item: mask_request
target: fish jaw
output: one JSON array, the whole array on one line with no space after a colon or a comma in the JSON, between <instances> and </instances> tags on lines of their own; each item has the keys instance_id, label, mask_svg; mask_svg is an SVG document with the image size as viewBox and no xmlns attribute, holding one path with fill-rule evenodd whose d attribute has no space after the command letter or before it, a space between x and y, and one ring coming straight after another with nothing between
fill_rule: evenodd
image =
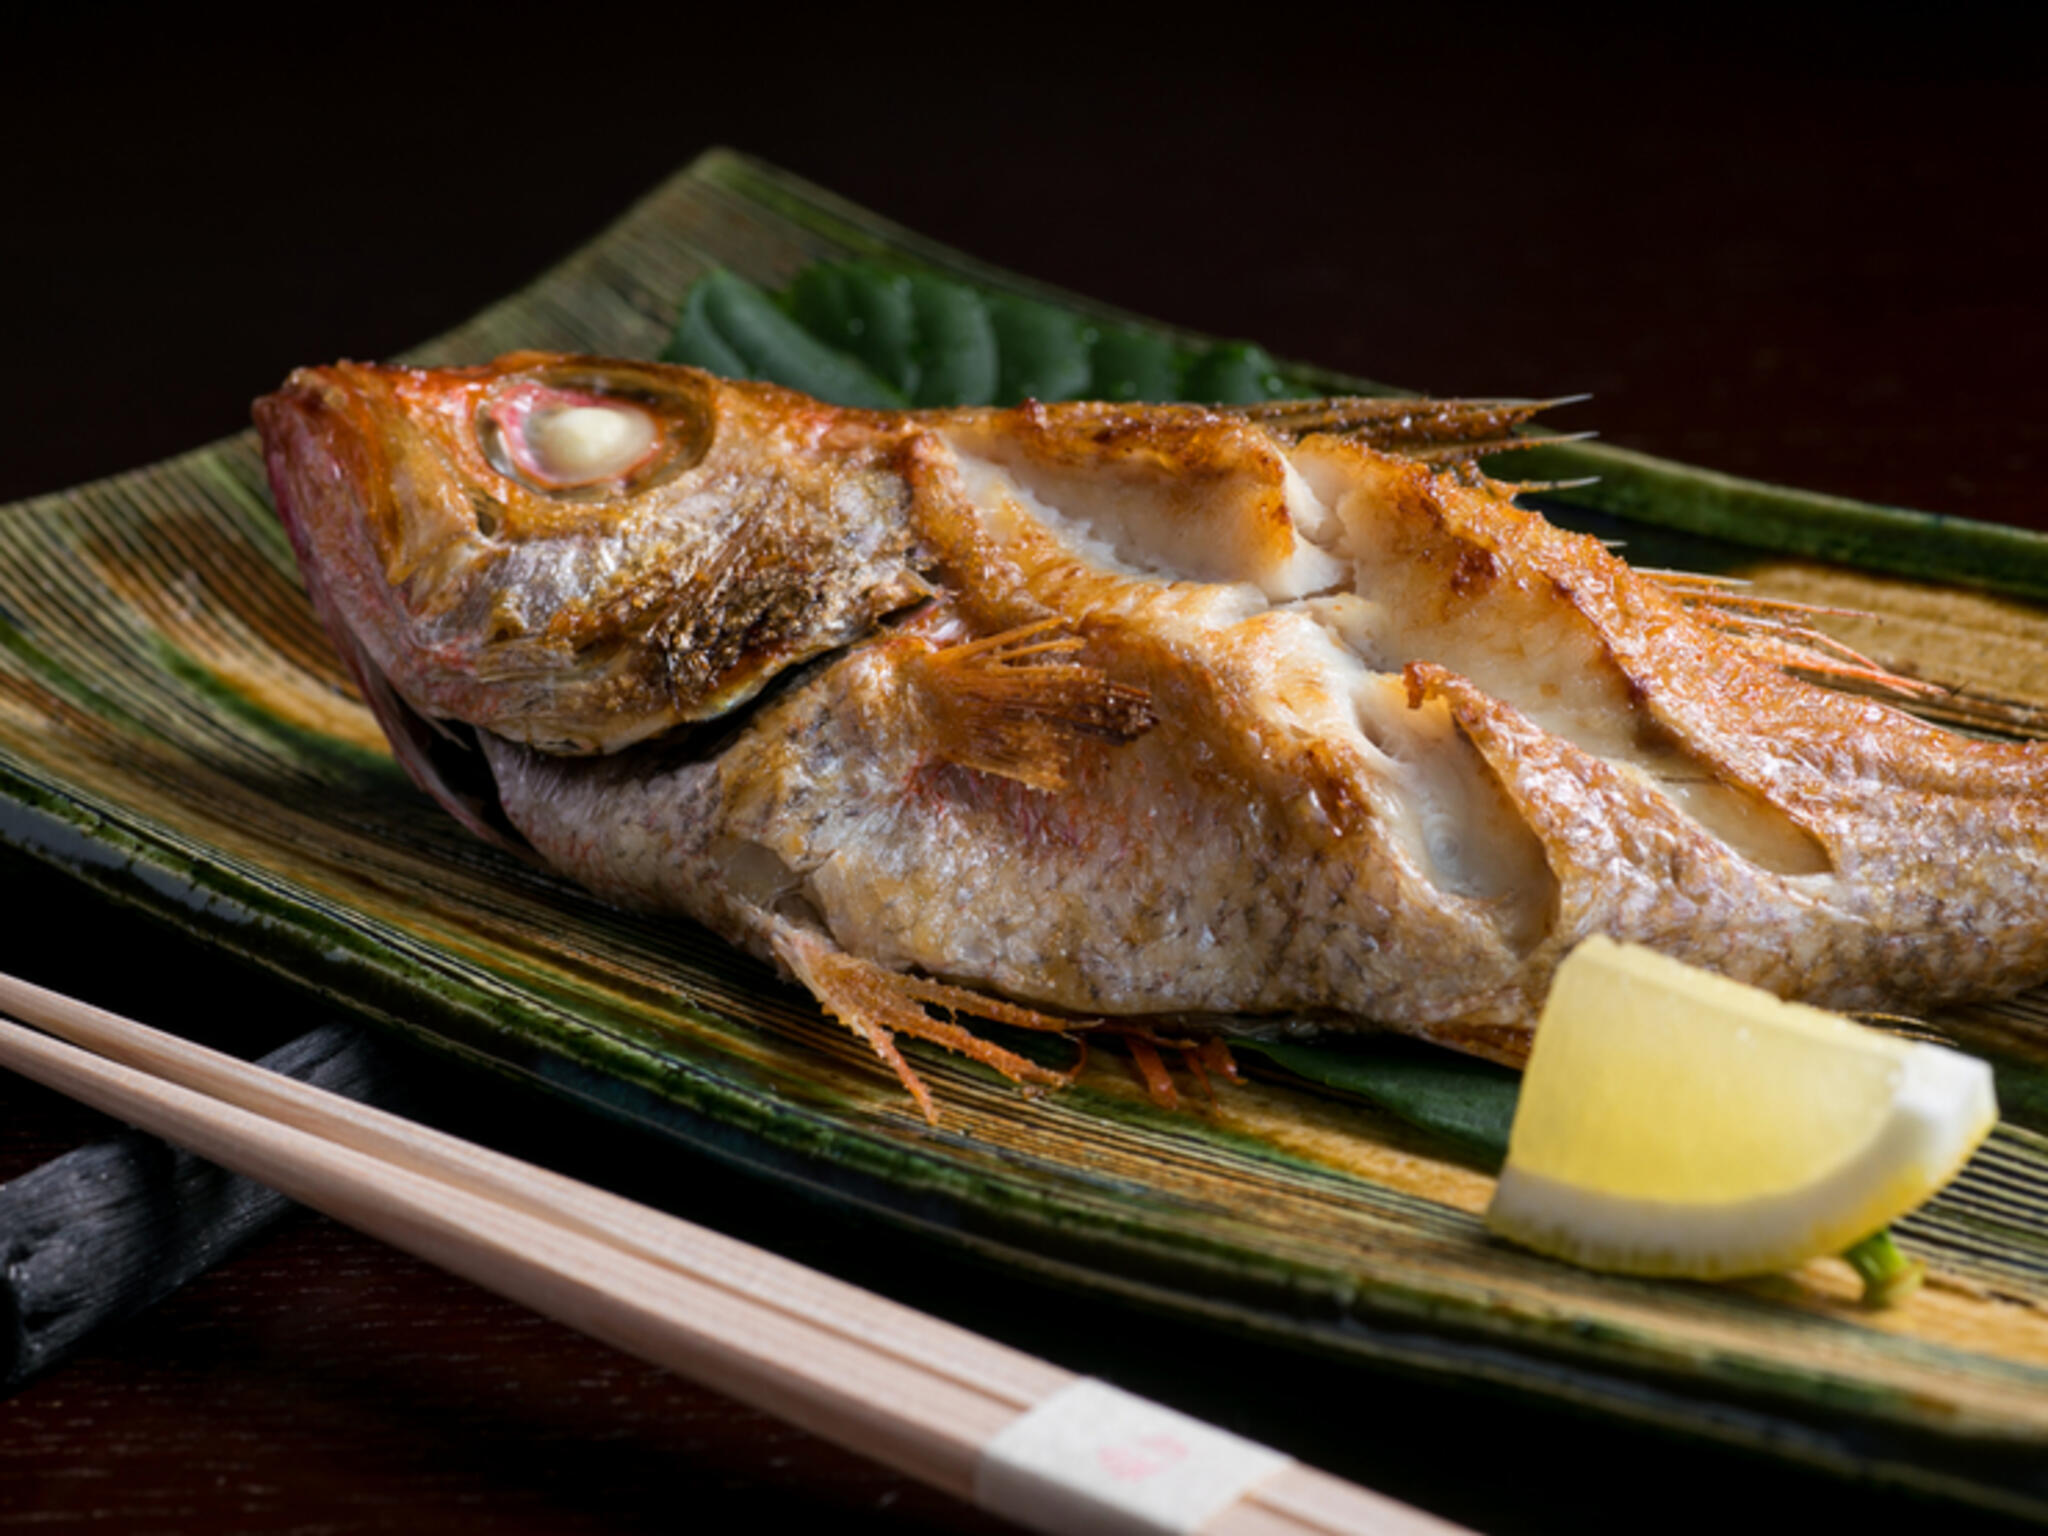
<instances>
[{"instance_id":1,"label":"fish jaw","mask_svg":"<svg viewBox=\"0 0 2048 1536\"><path fill-rule=\"evenodd\" d=\"M689 369L515 353L481 369L420 370L345 363L301 371L254 407L276 500L326 626L345 654L354 649L414 711L562 753L602 753L731 711L787 667L844 644L927 592L922 557L905 519L899 419L839 410L766 385L732 384ZM638 454L613 476L540 481L531 444L506 442L537 423L603 415L607 402L643 427Z\"/></svg>"}]
</instances>

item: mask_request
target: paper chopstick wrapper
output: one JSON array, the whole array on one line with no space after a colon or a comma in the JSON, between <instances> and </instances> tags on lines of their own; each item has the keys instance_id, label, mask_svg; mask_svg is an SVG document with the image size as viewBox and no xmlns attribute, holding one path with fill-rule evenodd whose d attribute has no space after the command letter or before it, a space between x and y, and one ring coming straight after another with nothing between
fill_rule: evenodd
<instances>
[{"instance_id":1,"label":"paper chopstick wrapper","mask_svg":"<svg viewBox=\"0 0 2048 1536\"><path fill-rule=\"evenodd\" d=\"M1188 1536L1260 1483L1293 1463L1291 1457L1092 1378L1079 1378L1012 1422L984 1447L976 1468L975 1499L983 1508L1034 1529L1078 1536Z\"/></svg>"}]
</instances>

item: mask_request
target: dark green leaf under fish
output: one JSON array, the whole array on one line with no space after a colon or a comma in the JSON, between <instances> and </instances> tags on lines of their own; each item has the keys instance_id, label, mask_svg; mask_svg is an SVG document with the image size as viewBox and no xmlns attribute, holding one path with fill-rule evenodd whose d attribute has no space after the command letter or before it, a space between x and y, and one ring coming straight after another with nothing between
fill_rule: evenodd
<instances>
[{"instance_id":1,"label":"dark green leaf under fish","mask_svg":"<svg viewBox=\"0 0 2048 1536\"><path fill-rule=\"evenodd\" d=\"M842 405L878 409L900 408L908 403L904 396L860 361L821 340L751 284L725 271L714 271L694 285L685 300L677 330L662 355L665 360L692 364L727 376L769 380Z\"/></svg>"},{"instance_id":2,"label":"dark green leaf under fish","mask_svg":"<svg viewBox=\"0 0 2048 1536\"><path fill-rule=\"evenodd\" d=\"M1093 376L1091 348L1097 333L1074 314L1037 301L1003 294L985 297L999 348L1000 374L997 403L1009 404L1028 399L1051 401L1087 398Z\"/></svg>"},{"instance_id":3,"label":"dark green leaf under fish","mask_svg":"<svg viewBox=\"0 0 2048 1536\"><path fill-rule=\"evenodd\" d=\"M914 353L920 372L913 403L921 407L988 405L996 400L1000 379L997 336L986 306L972 289L927 274L915 273L907 276L915 319Z\"/></svg>"},{"instance_id":4,"label":"dark green leaf under fish","mask_svg":"<svg viewBox=\"0 0 2048 1536\"><path fill-rule=\"evenodd\" d=\"M1491 1172L1505 1160L1519 1089L1519 1075L1498 1065L1404 1039L1368 1037L1329 1042L1234 1040L1233 1051L1254 1055L1320 1086L1361 1098L1397 1119L1447 1139Z\"/></svg>"},{"instance_id":5,"label":"dark green leaf under fish","mask_svg":"<svg viewBox=\"0 0 2048 1536\"><path fill-rule=\"evenodd\" d=\"M1125 329L1106 329L1101 331L1091 350L1095 398L1121 402L1182 400L1185 359L1164 336Z\"/></svg>"},{"instance_id":6,"label":"dark green leaf under fish","mask_svg":"<svg viewBox=\"0 0 2048 1536\"><path fill-rule=\"evenodd\" d=\"M801 270L786 292L786 307L791 318L828 346L850 355L907 401L916 398L923 370L918 357L916 309L908 278L862 263L835 264L815 263Z\"/></svg>"},{"instance_id":7,"label":"dark green leaf under fish","mask_svg":"<svg viewBox=\"0 0 2048 1536\"><path fill-rule=\"evenodd\" d=\"M1180 343L1160 333L1131 326L1099 325L1053 303L978 289L925 272L852 261L814 263L802 269L784 291L771 295L727 271L714 271L691 287L662 358L729 376L769 380L838 404L876 408L978 405L1095 398L1124 401L1242 404L1315 392L1299 380L1289 380L1268 353L1248 343Z\"/></svg>"}]
</instances>

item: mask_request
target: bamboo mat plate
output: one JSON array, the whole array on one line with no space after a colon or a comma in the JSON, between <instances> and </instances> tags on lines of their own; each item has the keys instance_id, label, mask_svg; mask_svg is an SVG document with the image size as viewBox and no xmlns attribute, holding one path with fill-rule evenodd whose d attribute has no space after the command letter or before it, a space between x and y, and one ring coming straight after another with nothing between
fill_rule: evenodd
<instances>
[{"instance_id":1,"label":"bamboo mat plate","mask_svg":"<svg viewBox=\"0 0 2048 1536\"><path fill-rule=\"evenodd\" d=\"M1901 1233L1934 1276L1920 1297L1891 1313L1860 1310L1849 1271L1829 1260L1763 1283L1709 1287L1588 1275L1490 1242L1478 1222L1492 1181L1419 1135L1352 1103L1267 1081L1221 1093L1213 1110L1168 1114L1149 1104L1121 1060L1098 1059L1077 1089L1030 1101L977 1067L913 1048L944 1115L930 1128L863 1045L761 969L690 926L624 915L471 839L407 783L327 648L270 507L253 438L245 434L155 467L0 509L0 836L90 884L481 1067L518 1075L668 1139L682 1164L706 1154L1066 1281L1316 1351L1499 1386L2011 1511L2048 1518L2048 1153L2034 1087L2048 1008L2039 998L1935 1023L1998 1062L2010 1117L1960 1182ZM1961 685L1951 704L1969 726L2035 735L2048 697L2048 615L2018 599L1799 561L1876 549L1894 567L2022 587L2048 568L2048 540L1729 484L1691 531L1633 529L1630 554L1645 563L1743 570L1766 590L1871 611L1846 637L1889 665ZM416 354L419 361L477 361L520 346L651 357L666 340L681 294L713 265L775 287L813 258L884 256L1131 321L968 261L755 162L715 152L675 176L591 245L533 286ZM1551 471L1601 471L1610 512L1636 516L1660 478L1691 473L1606 449L1569 449ZM1763 555L1697 536L1730 532L1729 507L1764 508L1753 537L1791 554ZM1293 378L1318 389L1358 384L1302 368Z\"/></svg>"}]
</instances>

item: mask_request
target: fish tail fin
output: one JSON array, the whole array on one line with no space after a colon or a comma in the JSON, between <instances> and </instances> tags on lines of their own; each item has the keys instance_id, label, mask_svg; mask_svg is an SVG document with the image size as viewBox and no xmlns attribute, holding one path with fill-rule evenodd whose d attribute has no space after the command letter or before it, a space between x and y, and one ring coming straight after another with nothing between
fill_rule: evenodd
<instances>
[{"instance_id":1,"label":"fish tail fin","mask_svg":"<svg viewBox=\"0 0 2048 1536\"><path fill-rule=\"evenodd\" d=\"M771 937L774 952L828 1013L865 1041L898 1078L928 1123L937 1123L937 1111L928 1088L896 1047L896 1036L926 1040L986 1065L1019 1085L1052 1087L1069 1085L1080 1070L1081 1058L1067 1071L1050 1068L978 1036L956 1022L959 1014L1064 1036L1084 1026L963 988L897 972L847 953L826 937L794 926L782 926ZM956 1017L940 1020L926 1010L937 1007Z\"/></svg>"},{"instance_id":2,"label":"fish tail fin","mask_svg":"<svg viewBox=\"0 0 2048 1536\"><path fill-rule=\"evenodd\" d=\"M1077 750L1085 741L1125 742L1150 729L1157 719L1146 691L1116 682L1098 669L1071 659L1083 641L1057 629L1057 620L1045 620L972 641L913 652L905 662L906 676L915 685L937 754L958 765L1007 777L1041 790L1058 791L1070 782Z\"/></svg>"}]
</instances>

